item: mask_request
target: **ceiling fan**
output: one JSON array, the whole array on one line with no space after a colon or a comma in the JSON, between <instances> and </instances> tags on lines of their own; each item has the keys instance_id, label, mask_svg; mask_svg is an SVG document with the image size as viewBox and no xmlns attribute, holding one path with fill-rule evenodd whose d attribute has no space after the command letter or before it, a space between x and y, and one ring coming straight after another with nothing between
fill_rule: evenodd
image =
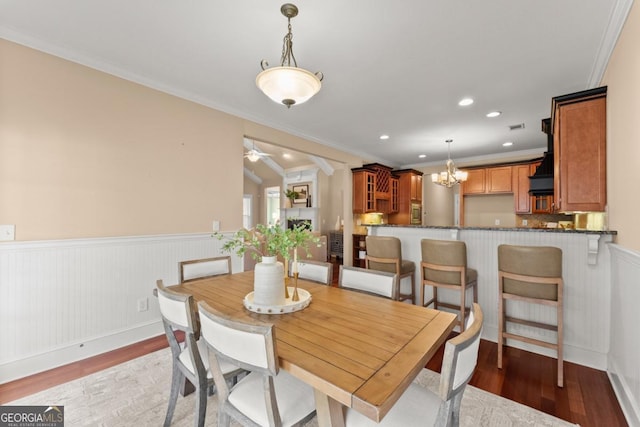
<instances>
[{"instance_id":1,"label":"ceiling fan","mask_svg":"<svg viewBox=\"0 0 640 427\"><path fill-rule=\"evenodd\" d=\"M271 154L265 153L260 151L255 148L255 144L254 144L252 149L246 152L243 156L252 162L256 162L262 158L262 157L266 157L271 156Z\"/></svg>"}]
</instances>

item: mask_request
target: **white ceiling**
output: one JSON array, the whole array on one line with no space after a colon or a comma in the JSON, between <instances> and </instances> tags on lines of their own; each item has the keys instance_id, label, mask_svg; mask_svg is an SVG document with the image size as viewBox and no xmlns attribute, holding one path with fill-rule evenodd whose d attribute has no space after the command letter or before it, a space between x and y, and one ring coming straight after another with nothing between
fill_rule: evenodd
<instances>
[{"instance_id":1,"label":"white ceiling","mask_svg":"<svg viewBox=\"0 0 640 427\"><path fill-rule=\"evenodd\" d=\"M440 162L448 157L446 139L453 138L452 157L457 160L507 154L545 151L546 139L540 130L540 120L550 115L551 97L596 87L633 0L441 0L295 1L301 12L292 20L293 48L299 66L325 74L322 91L307 103L289 109L270 100L254 86L262 58L277 66L287 23L279 11L283 1L265 0L220 1L216 0L0 0L0 37L30 46L263 124L391 166L404 167ZM458 107L457 102L468 95L476 100L471 107ZM484 115L493 110L503 111L501 117L490 119ZM508 126L522 123L525 129L510 131ZM377 138L384 133L391 135L386 142ZM504 141L513 141L513 147L503 148Z\"/></svg>"}]
</instances>

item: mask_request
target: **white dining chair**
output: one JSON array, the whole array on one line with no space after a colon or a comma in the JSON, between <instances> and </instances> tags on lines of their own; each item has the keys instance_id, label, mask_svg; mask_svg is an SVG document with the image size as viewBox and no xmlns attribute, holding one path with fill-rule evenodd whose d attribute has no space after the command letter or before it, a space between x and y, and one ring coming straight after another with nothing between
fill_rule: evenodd
<instances>
[{"instance_id":1,"label":"white dining chair","mask_svg":"<svg viewBox=\"0 0 640 427\"><path fill-rule=\"evenodd\" d=\"M330 262L325 262L306 260L301 262L297 262L298 274L299 278L320 283L331 286L333 273L333 266ZM293 261L290 260L289 275L293 278Z\"/></svg>"},{"instance_id":2,"label":"white dining chair","mask_svg":"<svg viewBox=\"0 0 640 427\"><path fill-rule=\"evenodd\" d=\"M194 385L196 390L196 398L195 425L203 427L205 418L207 391L214 386L213 378L210 371L206 345L203 340L199 340L200 328L193 296L174 292L164 286L162 280L157 280L156 287L159 306L166 335L171 349L173 370L169 403L164 423L165 427L170 425L175 409L178 395L186 379ZM233 381L243 371L235 365L224 363L220 368L224 378ZM176 336L176 331L184 331L184 347L181 346Z\"/></svg>"},{"instance_id":3,"label":"white dining chair","mask_svg":"<svg viewBox=\"0 0 640 427\"><path fill-rule=\"evenodd\" d=\"M338 286L345 289L353 290L397 300L399 292L399 282L398 275L390 272L340 265Z\"/></svg>"},{"instance_id":4,"label":"white dining chair","mask_svg":"<svg viewBox=\"0 0 640 427\"><path fill-rule=\"evenodd\" d=\"M188 282L194 280L228 274L232 274L231 257L229 256L222 256L218 257L190 260L179 262L179 271L180 283Z\"/></svg>"},{"instance_id":5,"label":"white dining chair","mask_svg":"<svg viewBox=\"0 0 640 427\"><path fill-rule=\"evenodd\" d=\"M379 424L353 409L347 409L345 415L345 427L392 427L433 426L444 427L459 425L460 404L462 400L464 390L473 375L477 362L478 352L483 323L483 313L481 307L474 302L469 318L468 326L462 333L446 342L440 378L439 390L437 394L413 382L382 420Z\"/></svg>"},{"instance_id":6,"label":"white dining chair","mask_svg":"<svg viewBox=\"0 0 640 427\"><path fill-rule=\"evenodd\" d=\"M217 387L218 397L218 426L229 426L231 417L245 426L300 426L311 419L315 414L315 401L313 388L285 371L279 369L274 325L262 323L249 318L243 321L233 320L201 301L198 305L200 315L202 336L208 345L211 370ZM231 363L251 372L230 388L225 380L221 367L223 363Z\"/></svg>"}]
</instances>

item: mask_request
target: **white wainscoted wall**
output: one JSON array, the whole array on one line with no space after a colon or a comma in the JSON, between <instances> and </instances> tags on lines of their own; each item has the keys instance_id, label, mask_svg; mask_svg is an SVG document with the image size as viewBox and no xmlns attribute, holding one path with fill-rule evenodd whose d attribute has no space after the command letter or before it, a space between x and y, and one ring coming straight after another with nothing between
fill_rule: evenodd
<instances>
[{"instance_id":1,"label":"white wainscoted wall","mask_svg":"<svg viewBox=\"0 0 640 427\"><path fill-rule=\"evenodd\" d=\"M611 307L610 344L608 356L608 373L617 396L630 426L640 426L640 269L640 253L628 250L616 244L610 245L611 261Z\"/></svg>"},{"instance_id":2,"label":"white wainscoted wall","mask_svg":"<svg viewBox=\"0 0 640 427\"><path fill-rule=\"evenodd\" d=\"M156 300L152 293L157 279L163 279L167 286L178 282L178 261L224 255L221 251L222 242L208 234L194 234L1 243L0 249L0 384L18 378L98 354L164 333ZM243 271L242 259L232 256L233 272ZM138 311L138 302L147 299L148 311Z\"/></svg>"},{"instance_id":3,"label":"white wainscoted wall","mask_svg":"<svg viewBox=\"0 0 640 427\"><path fill-rule=\"evenodd\" d=\"M610 328L610 257L607 243L612 241L612 235L587 233L485 229L375 226L370 228L370 234L394 236L401 238L403 257L416 263L416 283L420 284L421 238L462 240L467 244L468 267L478 269L478 300L484 311L485 319L482 337L497 343L498 304L497 246L501 244L554 246L563 249L563 276L565 285L564 324L565 360L606 371ZM522 316L544 322L554 323L556 319L555 309L549 307L513 302L507 310L515 310ZM543 340L552 341L556 340L556 332L527 327L526 325L508 325L509 329ZM512 340L507 344L545 355L555 356L555 351ZM443 289L438 291L438 297L459 304L459 293ZM430 295L429 287L425 294Z\"/></svg>"}]
</instances>

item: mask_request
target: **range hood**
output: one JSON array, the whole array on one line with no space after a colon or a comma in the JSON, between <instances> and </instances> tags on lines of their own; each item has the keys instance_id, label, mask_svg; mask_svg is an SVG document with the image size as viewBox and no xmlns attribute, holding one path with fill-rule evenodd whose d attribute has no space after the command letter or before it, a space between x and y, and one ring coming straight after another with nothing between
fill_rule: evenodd
<instances>
[{"instance_id":1,"label":"range hood","mask_svg":"<svg viewBox=\"0 0 640 427\"><path fill-rule=\"evenodd\" d=\"M530 181L530 187L529 194L533 196L540 196L553 195L554 191L554 167L553 144L553 136L551 132L551 118L542 119L542 131L547 134L547 140L548 146L540 164L533 175L529 177Z\"/></svg>"}]
</instances>

